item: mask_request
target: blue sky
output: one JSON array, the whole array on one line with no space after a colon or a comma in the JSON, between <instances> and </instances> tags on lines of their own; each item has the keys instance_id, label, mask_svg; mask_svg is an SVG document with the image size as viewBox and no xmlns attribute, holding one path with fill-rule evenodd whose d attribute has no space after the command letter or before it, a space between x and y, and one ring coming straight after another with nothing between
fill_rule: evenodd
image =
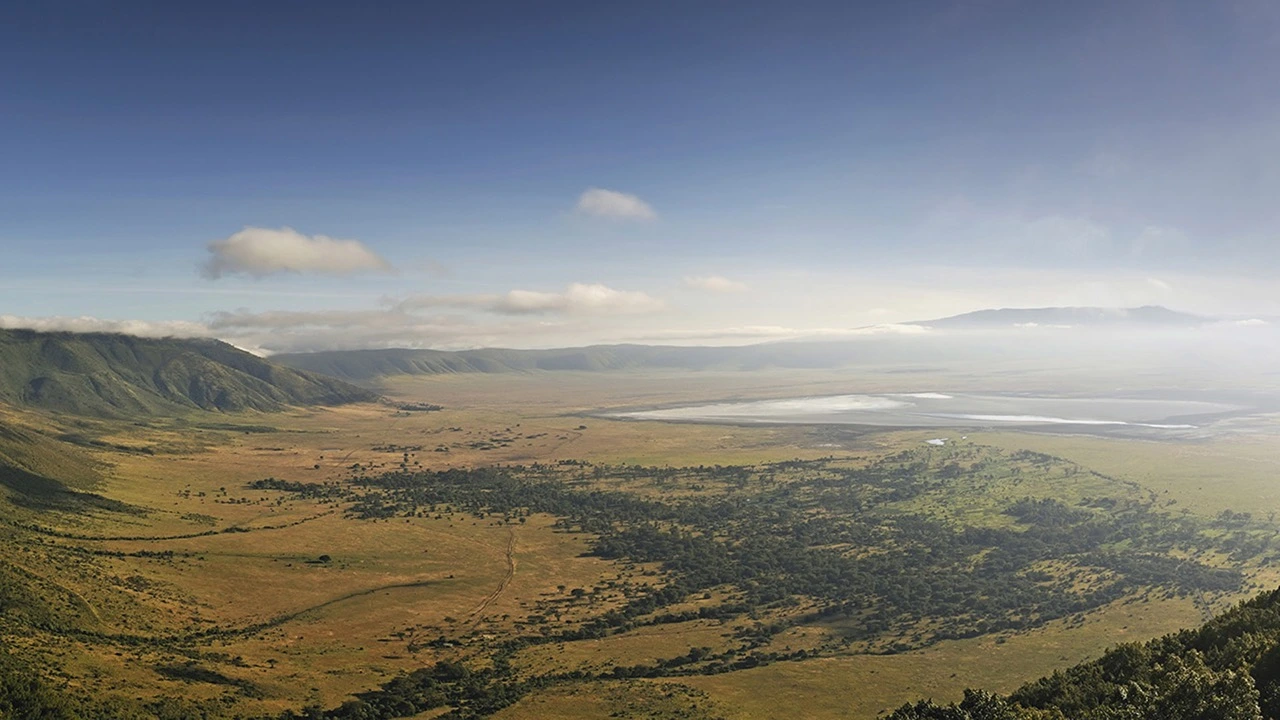
<instances>
[{"instance_id":1,"label":"blue sky","mask_svg":"<svg viewBox=\"0 0 1280 720\"><path fill-rule=\"evenodd\" d=\"M615 341L736 342L818 334L999 305L1161 303L1196 312L1280 314L1280 201L1280 6L1266 2L686 2L612 3L44 2L13 8L0 34L0 324L213 334L266 351L356 346L552 345Z\"/></svg>"}]
</instances>

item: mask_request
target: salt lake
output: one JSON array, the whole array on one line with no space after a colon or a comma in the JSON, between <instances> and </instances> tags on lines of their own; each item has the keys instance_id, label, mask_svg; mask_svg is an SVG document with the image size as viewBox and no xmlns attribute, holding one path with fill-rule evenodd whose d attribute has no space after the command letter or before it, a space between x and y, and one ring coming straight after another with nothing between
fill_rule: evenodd
<instances>
[{"instance_id":1,"label":"salt lake","mask_svg":"<svg viewBox=\"0 0 1280 720\"><path fill-rule=\"evenodd\" d=\"M717 403L616 412L609 416L641 420L734 423L839 424L893 427L1049 427L1105 430L1126 429L1171 432L1193 430L1228 415L1246 412L1248 408L1231 404L1199 400L1107 397L1058 397L1015 394L980 394L941 392L913 392L907 393L853 394Z\"/></svg>"}]
</instances>

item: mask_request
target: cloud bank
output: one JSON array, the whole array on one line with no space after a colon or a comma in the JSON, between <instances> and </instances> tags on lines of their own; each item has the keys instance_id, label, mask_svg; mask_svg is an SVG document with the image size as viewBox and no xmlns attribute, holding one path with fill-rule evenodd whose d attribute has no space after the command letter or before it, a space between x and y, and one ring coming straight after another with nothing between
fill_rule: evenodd
<instances>
[{"instance_id":1,"label":"cloud bank","mask_svg":"<svg viewBox=\"0 0 1280 720\"><path fill-rule=\"evenodd\" d=\"M599 188L590 188L582 193L578 200L575 210L580 214L623 219L651 220L658 216L650 205L635 195Z\"/></svg>"},{"instance_id":2,"label":"cloud bank","mask_svg":"<svg viewBox=\"0 0 1280 720\"><path fill-rule=\"evenodd\" d=\"M707 276L686 276L683 280L686 287L713 292L724 293L745 292L749 287L743 282L731 280L720 275L709 275Z\"/></svg>"},{"instance_id":3,"label":"cloud bank","mask_svg":"<svg viewBox=\"0 0 1280 720\"><path fill-rule=\"evenodd\" d=\"M105 333L120 333L142 337L207 337L212 335L210 328L202 323L185 321L110 320L87 316L24 317L11 315L0 315L0 329L26 329L48 332Z\"/></svg>"},{"instance_id":4,"label":"cloud bank","mask_svg":"<svg viewBox=\"0 0 1280 720\"><path fill-rule=\"evenodd\" d=\"M643 292L617 290L601 284L573 283L562 293L550 293L516 290L505 295L496 307L497 311L512 314L540 313L551 312L599 314L628 314L652 312L663 309L663 303Z\"/></svg>"},{"instance_id":5,"label":"cloud bank","mask_svg":"<svg viewBox=\"0 0 1280 720\"><path fill-rule=\"evenodd\" d=\"M665 307L663 302L643 292L618 290L601 284L572 283L563 292L547 292L516 289L504 294L475 295L417 296L396 303L395 308L404 311L440 307L466 308L502 315L571 314L637 314L658 311Z\"/></svg>"},{"instance_id":6,"label":"cloud bank","mask_svg":"<svg viewBox=\"0 0 1280 720\"><path fill-rule=\"evenodd\" d=\"M259 277L285 273L305 273L343 275L365 272L389 272L392 266L359 241L337 239L322 235L307 236L287 227L276 229L247 227L227 238L210 243L207 248L211 256L201 267L202 274L211 280L235 274Z\"/></svg>"},{"instance_id":7,"label":"cloud bank","mask_svg":"<svg viewBox=\"0 0 1280 720\"><path fill-rule=\"evenodd\" d=\"M649 314L666 308L663 302L643 292L619 290L601 284L573 283L560 292L515 290L502 294L423 295L400 299L388 298L377 309L291 310L256 312L245 310L212 313L208 323L209 331L238 345L267 353L337 349L400 347L462 349L489 346L541 347L571 344L578 338L617 331L619 317Z\"/></svg>"}]
</instances>

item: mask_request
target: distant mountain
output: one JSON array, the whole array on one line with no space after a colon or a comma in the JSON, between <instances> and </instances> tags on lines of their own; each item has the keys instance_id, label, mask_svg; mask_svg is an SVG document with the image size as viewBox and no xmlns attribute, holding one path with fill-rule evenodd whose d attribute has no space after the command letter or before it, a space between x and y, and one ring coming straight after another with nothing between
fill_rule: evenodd
<instances>
[{"instance_id":1,"label":"distant mountain","mask_svg":"<svg viewBox=\"0 0 1280 720\"><path fill-rule=\"evenodd\" d=\"M424 375L466 373L494 373L540 371L602 371L652 368L705 369L719 365L732 365L741 348L717 347L682 347L635 345L602 345L589 347L539 350L525 350L494 348L459 351L400 349L338 351L275 355L271 360L290 367L353 381L364 381L390 375Z\"/></svg>"},{"instance_id":2,"label":"distant mountain","mask_svg":"<svg viewBox=\"0 0 1280 720\"><path fill-rule=\"evenodd\" d=\"M398 349L338 351L274 355L271 360L287 366L357 382L372 382L385 376L548 371L577 371L592 372L638 370L743 371L769 369L815 369L845 367L853 364L882 361L898 363L911 362L912 353L903 350L903 344L912 342L910 338L879 338L873 343L866 340L844 341L819 340L737 346L687 346L611 345L539 350L522 350L489 348L461 351Z\"/></svg>"},{"instance_id":3,"label":"distant mountain","mask_svg":"<svg viewBox=\"0 0 1280 720\"><path fill-rule=\"evenodd\" d=\"M81 415L126 416L200 409L213 411L276 410L292 405L328 405L377 399L375 394L336 379L278 365L219 341L203 339L149 339L117 334L46 333L26 330L0 330L0 401Z\"/></svg>"},{"instance_id":4,"label":"distant mountain","mask_svg":"<svg viewBox=\"0 0 1280 720\"><path fill-rule=\"evenodd\" d=\"M1001 328L1032 325L1053 326L1102 326L1129 325L1179 327L1193 327L1216 321L1211 318L1175 311L1161 306L1143 306L1132 308L1075 307L1008 308L982 310L933 320L912 322L907 324L949 329Z\"/></svg>"},{"instance_id":5,"label":"distant mountain","mask_svg":"<svg viewBox=\"0 0 1280 720\"><path fill-rule=\"evenodd\" d=\"M949 331L1011 329L1029 326L1192 328L1216 320L1153 306L1133 308L1062 307L984 310L945 318L901 324L920 328L914 333L893 332L894 327L854 330L848 338L805 339L740 346L667 346L626 344L538 350L488 348L460 351L405 349L358 350L273 355L272 361L298 369L336 377L356 383L371 383L388 376L547 371L604 371L660 369L703 370L824 369L880 364L898 365L922 362L922 358L990 356L991 343L982 333L932 333L924 328Z\"/></svg>"}]
</instances>

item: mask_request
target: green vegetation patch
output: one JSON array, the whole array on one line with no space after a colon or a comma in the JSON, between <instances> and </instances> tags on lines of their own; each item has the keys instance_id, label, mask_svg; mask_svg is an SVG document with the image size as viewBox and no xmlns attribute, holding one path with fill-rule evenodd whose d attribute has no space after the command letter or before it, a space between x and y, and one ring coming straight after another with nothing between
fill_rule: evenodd
<instances>
[{"instance_id":1,"label":"green vegetation patch","mask_svg":"<svg viewBox=\"0 0 1280 720\"><path fill-rule=\"evenodd\" d=\"M376 519L432 513L446 506L510 521L532 512L555 514L562 528L591 533L593 553L609 560L660 565L668 577L664 588L634 593L627 606L599 618L576 632L606 634L698 593L729 584L741 592L734 604L683 612L674 619L723 616L807 601L816 608L793 621L837 624L846 641L867 641L875 651L898 651L940 640L1027 628L1095 609L1146 588L1181 595L1239 592L1244 578L1238 564L1272 553L1274 526L1235 514L1208 521L1166 511L1141 488L1078 471L1075 465L1046 456L970 446L955 450L915 449L863 465L834 460L798 461L749 467L655 468L556 465L355 476L352 489L264 481L257 487L290 491L312 498L347 493L354 517ZM671 484L677 477L682 486L716 487L722 491L668 496L604 489L611 484L634 487L636 483ZM1045 496L1054 484L1068 484L1077 476L1088 493L1069 504ZM967 513L929 512L928 507L987 507L982 523L967 523ZM1229 553L1238 567L1218 567L1206 553ZM1076 572L1047 573L1047 562L1075 568ZM1071 489L1058 487L1058 494L1071 498Z\"/></svg>"},{"instance_id":2,"label":"green vegetation patch","mask_svg":"<svg viewBox=\"0 0 1280 720\"><path fill-rule=\"evenodd\" d=\"M890 716L891 720L1115 720L1126 718L1144 720L1269 720L1280 717L1280 590L1263 594L1217 617L1200 628L1169 635L1144 644L1127 644L1114 648L1095 661L1079 665L1028 684L1006 698L980 691L968 691L963 702L944 707L926 701L902 707Z\"/></svg>"},{"instance_id":3,"label":"green vegetation patch","mask_svg":"<svg viewBox=\"0 0 1280 720\"><path fill-rule=\"evenodd\" d=\"M201 339L146 338L104 333L47 333L25 330L0 330L0 400L62 413L117 418L142 417L194 410L221 411L273 411L289 405L330 405L378 399L376 394L335 379L283 367L218 341Z\"/></svg>"}]
</instances>

